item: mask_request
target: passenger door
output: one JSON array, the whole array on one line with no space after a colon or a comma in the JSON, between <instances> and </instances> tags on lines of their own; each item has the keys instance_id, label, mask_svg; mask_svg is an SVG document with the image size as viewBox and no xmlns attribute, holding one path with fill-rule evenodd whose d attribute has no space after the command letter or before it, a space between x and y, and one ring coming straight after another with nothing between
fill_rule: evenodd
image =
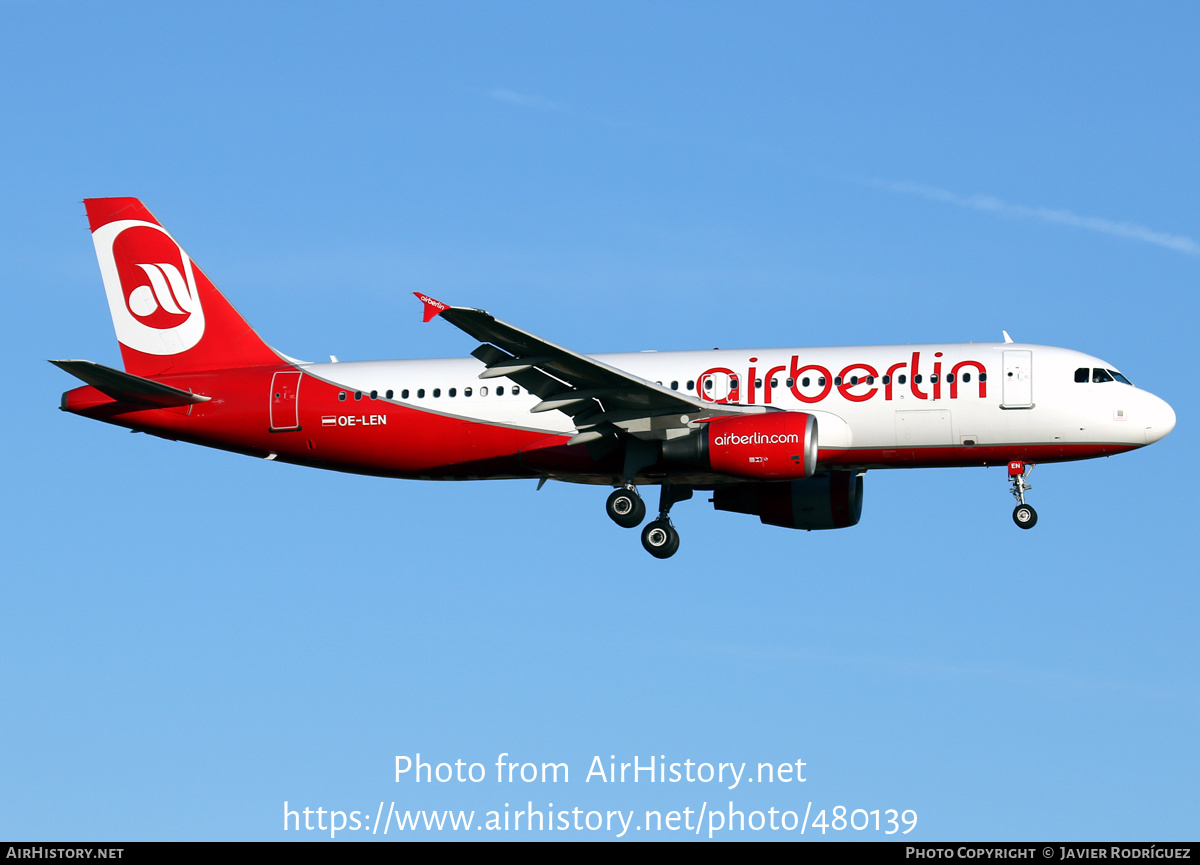
<instances>
[{"instance_id":1,"label":"passenger door","mask_svg":"<svg viewBox=\"0 0 1200 865\"><path fill-rule=\"evenodd\" d=\"M296 430L300 429L298 414L298 391L302 375L300 371L274 372L271 385L270 420L270 430L275 431Z\"/></svg>"},{"instance_id":2,"label":"passenger door","mask_svg":"<svg viewBox=\"0 0 1200 865\"><path fill-rule=\"evenodd\" d=\"M1004 350L1004 367L1002 408L1013 409L1032 408L1034 404L1032 398L1032 351L1028 350Z\"/></svg>"}]
</instances>

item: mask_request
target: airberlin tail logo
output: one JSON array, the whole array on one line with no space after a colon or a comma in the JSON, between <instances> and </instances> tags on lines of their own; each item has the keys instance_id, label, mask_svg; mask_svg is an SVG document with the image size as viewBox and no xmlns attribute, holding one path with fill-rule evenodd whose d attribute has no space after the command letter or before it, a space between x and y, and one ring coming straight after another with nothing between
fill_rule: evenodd
<instances>
[{"instance_id":1,"label":"airberlin tail logo","mask_svg":"<svg viewBox=\"0 0 1200 865\"><path fill-rule=\"evenodd\" d=\"M128 347L151 355L170 355L187 351L199 342L204 332L204 317L191 260L169 233L159 225L139 220L120 220L103 225L92 234L118 341Z\"/></svg>"}]
</instances>

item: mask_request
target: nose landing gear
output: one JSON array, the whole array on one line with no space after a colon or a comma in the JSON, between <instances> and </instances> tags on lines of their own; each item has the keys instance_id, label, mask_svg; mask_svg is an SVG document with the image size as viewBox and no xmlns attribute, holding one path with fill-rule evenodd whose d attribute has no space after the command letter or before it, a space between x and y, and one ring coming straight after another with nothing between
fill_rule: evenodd
<instances>
[{"instance_id":1,"label":"nose landing gear","mask_svg":"<svg viewBox=\"0 0 1200 865\"><path fill-rule=\"evenodd\" d=\"M1023 529L1030 529L1037 523L1037 514L1034 508L1025 502L1025 493L1033 488L1026 480L1034 466L1019 461L1013 461L1008 464L1008 471L1012 487L1012 494L1018 503L1013 512L1013 519L1017 526Z\"/></svg>"}]
</instances>

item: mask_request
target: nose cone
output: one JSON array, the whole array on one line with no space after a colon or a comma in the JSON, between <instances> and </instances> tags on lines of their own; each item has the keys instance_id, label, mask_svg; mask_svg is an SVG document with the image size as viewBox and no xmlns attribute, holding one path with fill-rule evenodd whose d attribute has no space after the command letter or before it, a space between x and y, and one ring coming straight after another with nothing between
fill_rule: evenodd
<instances>
[{"instance_id":1,"label":"nose cone","mask_svg":"<svg viewBox=\"0 0 1200 865\"><path fill-rule=\"evenodd\" d=\"M1176 422L1175 412L1167 402L1148 393L1148 403L1143 410L1146 445L1159 441L1174 429Z\"/></svg>"}]
</instances>

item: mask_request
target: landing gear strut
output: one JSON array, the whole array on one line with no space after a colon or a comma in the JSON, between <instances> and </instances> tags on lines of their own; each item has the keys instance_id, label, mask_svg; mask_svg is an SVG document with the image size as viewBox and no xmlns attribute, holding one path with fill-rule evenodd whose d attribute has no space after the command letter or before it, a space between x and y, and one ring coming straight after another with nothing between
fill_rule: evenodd
<instances>
[{"instance_id":1,"label":"landing gear strut","mask_svg":"<svg viewBox=\"0 0 1200 865\"><path fill-rule=\"evenodd\" d=\"M631 483L615 490L608 498L606 504L606 511L611 519L620 526L626 528L633 528L638 526L644 518L646 513L646 507L637 490Z\"/></svg>"},{"instance_id":2,"label":"landing gear strut","mask_svg":"<svg viewBox=\"0 0 1200 865\"><path fill-rule=\"evenodd\" d=\"M669 511L674 504L691 498L693 494L692 489L663 482L660 489L660 507L658 518L646 525L641 534L642 545L651 555L661 559L670 558L678 549L680 541L679 535L669 519Z\"/></svg>"},{"instance_id":3,"label":"landing gear strut","mask_svg":"<svg viewBox=\"0 0 1200 865\"><path fill-rule=\"evenodd\" d=\"M1034 508L1025 502L1025 493L1033 488L1025 481L1034 466L1019 461L1013 461L1008 464L1008 470L1012 488L1011 492L1018 503L1013 512L1013 519L1017 526L1023 529L1030 529L1037 523L1037 514Z\"/></svg>"}]
</instances>

